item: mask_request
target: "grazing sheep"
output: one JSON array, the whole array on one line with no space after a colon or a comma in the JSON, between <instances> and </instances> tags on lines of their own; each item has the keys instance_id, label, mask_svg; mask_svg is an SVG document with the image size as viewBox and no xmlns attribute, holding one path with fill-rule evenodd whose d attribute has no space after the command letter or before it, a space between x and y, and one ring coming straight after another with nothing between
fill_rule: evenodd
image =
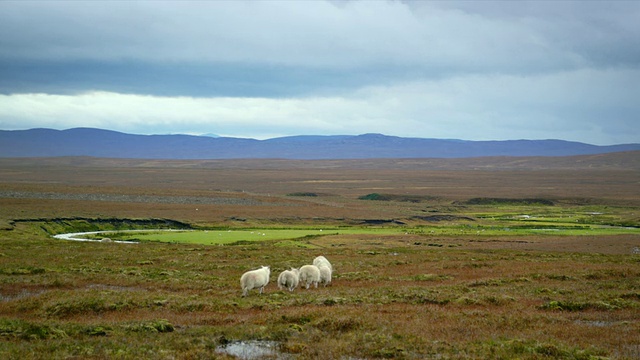
<instances>
[{"instance_id":1,"label":"grazing sheep","mask_svg":"<svg viewBox=\"0 0 640 360\"><path fill-rule=\"evenodd\" d=\"M303 265L299 270L299 281L306 286L306 289L310 289L309 288L312 283L317 289L318 283L320 280L320 271L317 266L313 265Z\"/></svg>"},{"instance_id":2,"label":"grazing sheep","mask_svg":"<svg viewBox=\"0 0 640 360\"><path fill-rule=\"evenodd\" d=\"M330 262L323 256L317 256L313 261L313 265L319 267L322 265L326 265L333 273L333 268Z\"/></svg>"},{"instance_id":3,"label":"grazing sheep","mask_svg":"<svg viewBox=\"0 0 640 360\"><path fill-rule=\"evenodd\" d=\"M298 286L299 280L299 270L291 267L291 270L286 270L280 273L277 282L279 289L281 290L285 288L291 292Z\"/></svg>"},{"instance_id":4,"label":"grazing sheep","mask_svg":"<svg viewBox=\"0 0 640 360\"><path fill-rule=\"evenodd\" d=\"M328 266L324 265L319 265L318 268L320 272L320 281L325 287L329 284L331 283L331 279L332 273L331 269Z\"/></svg>"},{"instance_id":5,"label":"grazing sheep","mask_svg":"<svg viewBox=\"0 0 640 360\"><path fill-rule=\"evenodd\" d=\"M268 284L270 275L270 270L269 266L263 266L259 269L250 271L244 273L241 277L240 281L243 292L243 297L247 295L249 290L257 288L261 289L259 290L262 295L264 287Z\"/></svg>"}]
</instances>

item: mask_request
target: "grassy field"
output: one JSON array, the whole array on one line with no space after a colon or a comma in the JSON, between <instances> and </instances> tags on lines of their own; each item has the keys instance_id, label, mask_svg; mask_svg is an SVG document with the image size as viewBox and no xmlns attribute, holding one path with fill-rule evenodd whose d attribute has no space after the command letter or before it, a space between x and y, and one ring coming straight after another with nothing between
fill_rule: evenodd
<instances>
[{"instance_id":1,"label":"grassy field","mask_svg":"<svg viewBox=\"0 0 640 360\"><path fill-rule=\"evenodd\" d=\"M372 234L382 235L399 234L401 230L395 229L369 229L365 228L355 229L284 229L262 228L264 229L228 230L193 230L181 232L162 232L107 234L115 239L127 241L157 241L161 242L195 244L206 245L222 245L233 244L235 245L256 242L278 240L292 240L284 244L297 244L304 247L308 243L305 239L321 236L333 235ZM281 244L283 241L277 241L276 244Z\"/></svg>"},{"instance_id":2,"label":"grassy field","mask_svg":"<svg viewBox=\"0 0 640 360\"><path fill-rule=\"evenodd\" d=\"M0 160L0 359L191 359L232 358L231 346L239 347L246 356L268 349L260 358L327 359L439 358L546 359L640 359L640 215L639 170L611 158L559 170L542 167L546 162L573 163L567 159L545 160L534 170L505 168L501 159L497 171L486 158L448 170L442 163L433 171L418 161L327 162L148 162L94 159ZM280 292L274 283L280 271L310 263L316 255L325 255L336 268L331 286ZM146 229L147 233L98 234L95 238L127 236L145 241L135 244L54 240L51 235L68 232ZM272 267L271 282L261 296L255 290L243 299L238 281L243 272L264 265ZM169 228L187 230L178 232L150 231Z\"/></svg>"},{"instance_id":3,"label":"grassy field","mask_svg":"<svg viewBox=\"0 0 640 360\"><path fill-rule=\"evenodd\" d=\"M110 239L120 241L143 242L153 241L160 242L209 245L235 245L253 242L278 240L274 244L289 244L295 246L309 246L309 239L324 236L351 235L372 236L370 235L386 236L416 234L434 236L464 236L475 235L480 238L494 236L521 236L541 234L563 236L603 236L633 234L640 235L640 228L632 227L623 227L580 225L565 226L554 223L545 224L527 225L477 226L453 225L424 227L351 227L318 229L310 228L296 228L280 229L268 228L235 230L193 230L151 231L137 230L132 232L128 231L107 231L78 237L94 240Z\"/></svg>"}]
</instances>

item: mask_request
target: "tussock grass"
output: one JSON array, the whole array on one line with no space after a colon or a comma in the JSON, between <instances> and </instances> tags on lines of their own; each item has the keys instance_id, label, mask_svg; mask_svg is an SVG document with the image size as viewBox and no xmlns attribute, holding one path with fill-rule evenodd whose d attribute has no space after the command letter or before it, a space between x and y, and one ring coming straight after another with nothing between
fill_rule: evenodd
<instances>
[{"instance_id":1,"label":"tussock grass","mask_svg":"<svg viewBox=\"0 0 640 360\"><path fill-rule=\"evenodd\" d=\"M0 198L0 359L196 359L225 358L215 350L220 345L249 340L277 342L279 351L298 359L464 358L521 359L632 359L640 357L640 304L638 240L637 170L473 170L432 169L427 160L393 161L393 165L327 163L326 168L308 164L291 172L289 163L263 161L250 167L235 162L166 166L159 162L123 166L70 166L62 160L20 162L4 166L0 190L29 196ZM232 245L150 242L138 244L82 243L50 239L51 232L176 227L216 230L279 229L341 229L368 223L371 231L249 242L237 238ZM277 290L274 277L279 271L310 262L317 254L328 257L336 269L331 286L290 292ZM264 294L241 297L239 279L243 271L270 264L273 277ZM362 201L357 197L375 192L386 196L388 201ZM521 200L478 204L463 203L472 198ZM547 199L554 205L531 202L525 199Z\"/></svg>"},{"instance_id":2,"label":"tussock grass","mask_svg":"<svg viewBox=\"0 0 640 360\"><path fill-rule=\"evenodd\" d=\"M39 358L35 353L50 354L54 358L77 357L170 358L217 357L216 346L233 340L266 340L279 342L281 351L303 358L423 358L427 357L556 358L623 357L632 354L635 335L639 329L640 299L636 280L640 274L635 255L480 249L466 247L425 247L387 237L372 242L369 236L344 238L348 246L324 247L335 239L315 240L322 250L293 247L282 248L269 241L244 245L195 247L189 244L146 243L137 245L71 242L52 240L43 235L15 238L6 234L1 238L4 256L0 265L0 337L2 358ZM254 294L242 299L238 278L247 269L269 263L273 273L310 261L320 252L329 258L337 269L331 286L308 290L298 289L292 293L277 290L274 277L263 295ZM35 252L28 260L19 255L26 249L47 249Z\"/></svg>"}]
</instances>

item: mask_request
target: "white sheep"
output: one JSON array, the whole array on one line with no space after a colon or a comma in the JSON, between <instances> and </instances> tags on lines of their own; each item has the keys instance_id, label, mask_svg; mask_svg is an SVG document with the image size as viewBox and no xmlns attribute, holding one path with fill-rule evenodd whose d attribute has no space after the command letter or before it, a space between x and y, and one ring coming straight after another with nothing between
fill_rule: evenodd
<instances>
[{"instance_id":1,"label":"white sheep","mask_svg":"<svg viewBox=\"0 0 640 360\"><path fill-rule=\"evenodd\" d=\"M243 293L242 295L243 297L247 295L249 290L257 288L261 289L259 290L262 295L264 287L268 284L270 275L270 270L269 266L263 266L259 269L246 272L242 275L240 280L241 286Z\"/></svg>"},{"instance_id":2,"label":"white sheep","mask_svg":"<svg viewBox=\"0 0 640 360\"><path fill-rule=\"evenodd\" d=\"M333 272L333 268L330 262L323 256L317 256L313 261L313 265L320 267L321 265L325 265L326 266Z\"/></svg>"},{"instance_id":3,"label":"white sheep","mask_svg":"<svg viewBox=\"0 0 640 360\"><path fill-rule=\"evenodd\" d=\"M280 290L287 288L291 292L298 286L299 280L299 270L295 268L291 268L291 270L286 270L280 273L278 277L277 283Z\"/></svg>"},{"instance_id":4,"label":"white sheep","mask_svg":"<svg viewBox=\"0 0 640 360\"><path fill-rule=\"evenodd\" d=\"M320 281L325 287L329 284L331 283L332 272L330 268L327 266L323 264L323 265L318 266L318 268L320 272Z\"/></svg>"},{"instance_id":5,"label":"white sheep","mask_svg":"<svg viewBox=\"0 0 640 360\"><path fill-rule=\"evenodd\" d=\"M303 265L299 270L299 281L306 286L306 289L310 289L309 288L312 283L317 289L318 283L320 280L320 271L317 266L313 265Z\"/></svg>"}]
</instances>

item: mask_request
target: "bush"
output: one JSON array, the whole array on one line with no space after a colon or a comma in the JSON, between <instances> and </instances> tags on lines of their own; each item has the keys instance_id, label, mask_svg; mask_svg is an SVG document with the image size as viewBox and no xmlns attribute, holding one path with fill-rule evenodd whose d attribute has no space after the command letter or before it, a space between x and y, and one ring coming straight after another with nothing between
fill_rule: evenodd
<instances>
[{"instance_id":1,"label":"bush","mask_svg":"<svg viewBox=\"0 0 640 360\"><path fill-rule=\"evenodd\" d=\"M142 332L161 333L165 333L172 332L176 329L170 322L164 319L160 319L158 320L144 322L137 324L130 325L127 329L133 332Z\"/></svg>"},{"instance_id":2,"label":"bush","mask_svg":"<svg viewBox=\"0 0 640 360\"><path fill-rule=\"evenodd\" d=\"M435 200L436 198L432 196L418 195L407 195L389 194L371 193L366 195L361 196L357 199L362 200L390 201L404 202L419 203L425 201L431 200Z\"/></svg>"},{"instance_id":3,"label":"bush","mask_svg":"<svg viewBox=\"0 0 640 360\"><path fill-rule=\"evenodd\" d=\"M357 199L362 200L373 200L380 201L389 200L388 197L386 197L380 194L376 193L371 193L369 194L358 197L360 198Z\"/></svg>"},{"instance_id":4,"label":"bush","mask_svg":"<svg viewBox=\"0 0 640 360\"><path fill-rule=\"evenodd\" d=\"M300 197L317 197L318 195L317 193L309 192L293 192L295 193L291 193L287 194L287 196Z\"/></svg>"},{"instance_id":5,"label":"bush","mask_svg":"<svg viewBox=\"0 0 640 360\"><path fill-rule=\"evenodd\" d=\"M19 320L8 320L4 319L0 321L0 337L13 337L28 340L56 339L61 338L65 338L68 336L65 331L51 325L31 323Z\"/></svg>"},{"instance_id":6,"label":"bush","mask_svg":"<svg viewBox=\"0 0 640 360\"><path fill-rule=\"evenodd\" d=\"M326 332L335 332L340 333L352 331L362 328L362 323L358 320L350 318L325 318L314 324L316 328Z\"/></svg>"}]
</instances>

